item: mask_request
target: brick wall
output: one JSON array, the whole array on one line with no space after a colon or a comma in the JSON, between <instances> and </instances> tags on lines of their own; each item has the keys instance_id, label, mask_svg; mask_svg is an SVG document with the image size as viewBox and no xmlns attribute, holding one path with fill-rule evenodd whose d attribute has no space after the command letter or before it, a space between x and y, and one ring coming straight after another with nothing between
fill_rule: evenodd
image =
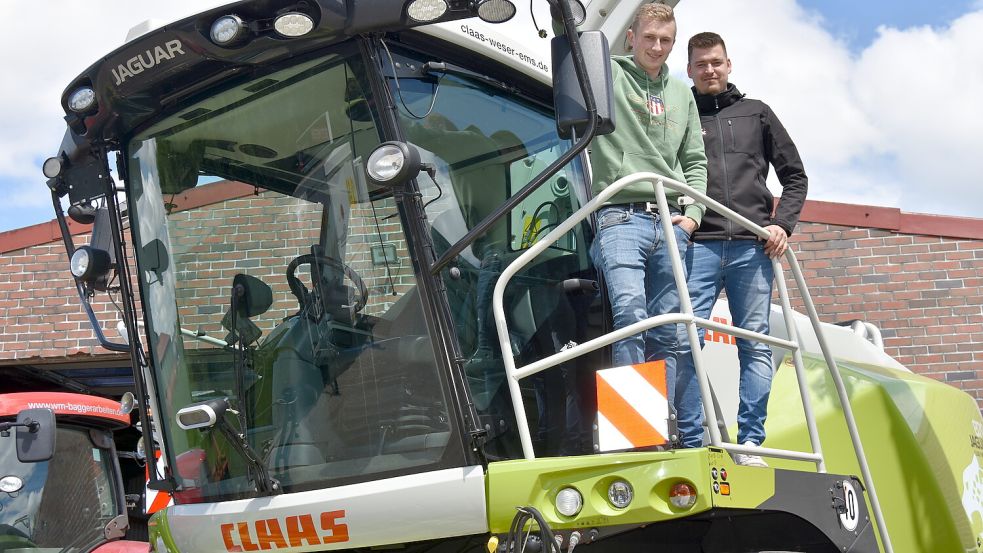
<instances>
[{"instance_id":1,"label":"brick wall","mask_svg":"<svg viewBox=\"0 0 983 553\"><path fill-rule=\"evenodd\" d=\"M80 306L77 294L70 278L69 265L63 243L56 241L7 251L0 256L0 363L13 360L23 361L45 359L86 358L98 354L108 354L95 339L87 317ZM95 309L105 321L112 322L106 336L111 339L119 339L114 329L118 317L114 308L107 301L96 304ZM88 243L88 235L77 236L77 244Z\"/></svg>"},{"instance_id":2,"label":"brick wall","mask_svg":"<svg viewBox=\"0 0 983 553\"><path fill-rule=\"evenodd\" d=\"M971 394L983 406L983 238L953 238L899 233L891 230L807 222L801 223L791 240L821 319L831 322L864 319L877 325L881 330L887 353L917 373L946 382ZM801 300L795 300L792 307L802 310Z\"/></svg>"},{"instance_id":3,"label":"brick wall","mask_svg":"<svg viewBox=\"0 0 983 553\"><path fill-rule=\"evenodd\" d=\"M821 317L830 322L864 319L880 326L888 353L916 372L964 389L983 404L983 219L963 219L904 214L896 210L809 202L792 241ZM293 199L254 194L251 187L222 197L187 198L174 216L179 223L173 237L175 252L196 256L198 265L187 265L193 274L183 274L179 294L203 294L195 312L181 312L184 327L208 326L210 334L222 331L217 326L228 304L216 295L214 286L230 286L233 275L240 270L261 278L273 288L276 300L268 321L296 312L297 302L286 288L282 263L267 266L253 257L272 250L279 259L301 254L309 246L318 225L318 213L300 213ZM96 344L70 282L64 249L47 224L44 231L25 239L25 229L0 234L0 364L74 360L108 354ZM353 228L348 261L364 279L373 299L366 312L388 309L386 296L400 295L413 281L412 266L390 206L369 210L352 210ZM372 246L380 242L396 245L397 262L388 267L372 263ZM114 340L117 316L111 304L101 303L95 307L107 323L107 335ZM227 254L237 240L249 242L255 249L233 260ZM200 225L207 217L211 231L203 236L182 235L181 229ZM227 229L233 223L250 232L236 236ZM86 236L76 236L76 244L87 243ZM801 310L801 303L793 297L795 307ZM954 228L962 234L952 238Z\"/></svg>"}]
</instances>

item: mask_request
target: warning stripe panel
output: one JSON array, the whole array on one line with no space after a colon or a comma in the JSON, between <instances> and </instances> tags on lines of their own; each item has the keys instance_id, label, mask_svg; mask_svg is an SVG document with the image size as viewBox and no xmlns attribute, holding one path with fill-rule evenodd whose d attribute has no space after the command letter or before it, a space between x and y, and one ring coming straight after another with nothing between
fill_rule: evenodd
<instances>
[{"instance_id":1,"label":"warning stripe panel","mask_svg":"<svg viewBox=\"0 0 983 553\"><path fill-rule=\"evenodd\" d=\"M669 408L666 392L665 366L662 360L597 371L598 443L600 451L609 451L667 444Z\"/></svg>"}]
</instances>

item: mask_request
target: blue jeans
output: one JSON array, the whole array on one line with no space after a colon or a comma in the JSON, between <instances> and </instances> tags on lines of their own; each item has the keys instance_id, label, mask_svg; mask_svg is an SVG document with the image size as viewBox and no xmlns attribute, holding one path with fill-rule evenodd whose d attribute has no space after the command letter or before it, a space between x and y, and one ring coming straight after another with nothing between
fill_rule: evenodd
<instances>
[{"instance_id":1,"label":"blue jeans","mask_svg":"<svg viewBox=\"0 0 983 553\"><path fill-rule=\"evenodd\" d=\"M656 315L680 311L680 302L660 221L658 215L622 207L606 207L598 211L598 230L591 248L591 254L595 264L603 274L609 297L615 330ZM613 360L616 367L663 359L666 363L668 390L673 390L677 349L677 325L662 325L646 331L644 337L640 334L622 340L613 344ZM677 225L675 237L681 259L685 260L689 235Z\"/></svg>"},{"instance_id":2,"label":"blue jeans","mask_svg":"<svg viewBox=\"0 0 983 553\"><path fill-rule=\"evenodd\" d=\"M765 334L769 334L769 315L774 274L772 263L764 251L764 242L753 240L713 240L692 242L686 258L688 277L687 283L695 317L709 318L713 306L722 290L726 291L733 323L737 327ZM765 440L764 424L773 373L772 352L769 346L763 343L737 338L740 375L737 443L752 442L759 445ZM700 447L703 443L703 407L692 355L686 335L682 330L680 338L680 348L675 398L680 438L684 447ZM705 328L699 328L701 348L704 342Z\"/></svg>"}]
</instances>

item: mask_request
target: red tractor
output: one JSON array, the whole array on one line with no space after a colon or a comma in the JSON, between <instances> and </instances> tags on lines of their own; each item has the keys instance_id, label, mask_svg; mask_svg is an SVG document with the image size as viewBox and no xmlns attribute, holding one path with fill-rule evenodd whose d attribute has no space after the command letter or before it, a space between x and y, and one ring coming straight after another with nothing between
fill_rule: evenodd
<instances>
[{"instance_id":1,"label":"red tractor","mask_svg":"<svg viewBox=\"0 0 983 553\"><path fill-rule=\"evenodd\" d=\"M0 552L11 553L50 551L115 553L148 551L148 543L123 540L129 526L122 477L113 438L113 431L130 426L131 394L119 403L100 397L58 392L28 392L24 393L0 394Z\"/></svg>"}]
</instances>

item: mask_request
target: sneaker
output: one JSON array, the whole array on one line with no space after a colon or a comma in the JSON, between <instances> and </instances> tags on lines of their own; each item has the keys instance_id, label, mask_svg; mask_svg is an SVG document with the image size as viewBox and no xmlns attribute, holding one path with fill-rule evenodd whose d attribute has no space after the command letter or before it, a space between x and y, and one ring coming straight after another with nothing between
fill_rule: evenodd
<instances>
[{"instance_id":1,"label":"sneaker","mask_svg":"<svg viewBox=\"0 0 983 553\"><path fill-rule=\"evenodd\" d=\"M759 467L768 467L768 464L760 456L748 454L735 453L733 457L736 464L744 466ZM757 447L759 445L747 440L743 445L747 447Z\"/></svg>"}]
</instances>

